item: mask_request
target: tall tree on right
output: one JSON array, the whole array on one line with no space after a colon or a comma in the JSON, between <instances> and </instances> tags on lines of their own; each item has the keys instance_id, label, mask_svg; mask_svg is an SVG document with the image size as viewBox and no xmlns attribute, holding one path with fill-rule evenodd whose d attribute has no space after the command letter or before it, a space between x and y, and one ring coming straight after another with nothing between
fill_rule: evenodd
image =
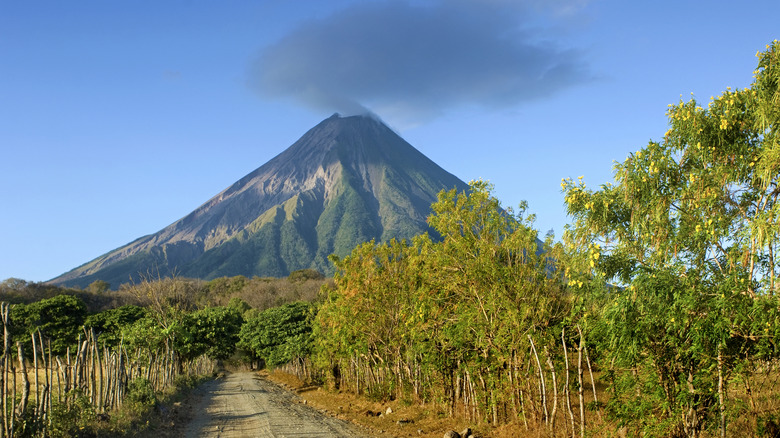
<instances>
[{"instance_id":1,"label":"tall tree on right","mask_svg":"<svg viewBox=\"0 0 780 438\"><path fill-rule=\"evenodd\" d=\"M611 363L614 395L609 410L620 420L648 436L665 436L673 430L679 435L697 437L707 428L725 436L729 420L739 415L736 403L730 403L728 382L737 373L748 373L756 360L777 357L776 341L780 338L777 292L777 261L780 238L780 63L780 44L776 40L757 55L759 61L751 87L740 90L727 89L704 109L695 99L668 106L669 129L661 141L652 142L615 166L615 183L588 190L582 180L563 180L567 209L574 222L565 237L573 251L582 255L573 270L586 271L617 283L602 314L607 363Z\"/></svg>"}]
</instances>

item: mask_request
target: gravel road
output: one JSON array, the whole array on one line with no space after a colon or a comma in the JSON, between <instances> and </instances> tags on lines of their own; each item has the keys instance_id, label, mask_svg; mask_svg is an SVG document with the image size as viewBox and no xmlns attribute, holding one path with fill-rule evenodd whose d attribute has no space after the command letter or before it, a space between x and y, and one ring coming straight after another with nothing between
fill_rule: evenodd
<instances>
[{"instance_id":1,"label":"gravel road","mask_svg":"<svg viewBox=\"0 0 780 438\"><path fill-rule=\"evenodd\" d=\"M251 372L238 372L229 374L225 378L208 382L198 389L202 396L193 413L193 418L186 428L185 437L189 438L202 437L219 437L226 438L249 437L265 438L278 437L356 438L368 436L352 424L326 415L308 406L302 404L298 396Z\"/></svg>"}]
</instances>

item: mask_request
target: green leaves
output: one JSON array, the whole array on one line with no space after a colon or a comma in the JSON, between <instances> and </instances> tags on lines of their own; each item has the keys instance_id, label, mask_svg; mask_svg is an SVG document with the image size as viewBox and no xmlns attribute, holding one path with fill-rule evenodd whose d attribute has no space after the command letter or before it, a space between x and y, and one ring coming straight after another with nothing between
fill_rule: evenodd
<instances>
[{"instance_id":1,"label":"green leaves","mask_svg":"<svg viewBox=\"0 0 780 438\"><path fill-rule=\"evenodd\" d=\"M88 316L84 322L84 327L94 329L95 333L99 337L100 343L110 347L118 346L122 339L122 333L125 328L131 325L146 315L146 310L142 307L131 305L126 305L115 309L111 309Z\"/></svg>"},{"instance_id":2,"label":"green leaves","mask_svg":"<svg viewBox=\"0 0 780 438\"><path fill-rule=\"evenodd\" d=\"M524 217L526 207L521 205L518 213L503 208L491 193L492 187L487 181L471 182L469 192L442 191L427 221L442 238L436 243L423 234L411 242L365 243L343 259L333 258L336 265L335 290L330 290L314 321L316 351L322 367L337 364L352 369L353 364L366 360L377 375L396 376L384 385L370 381L367 392L379 391L384 398L401 396L405 385L417 385L416 396L422 396L418 383L403 382L401 378L428 380L432 392L453 401L454 373L477 374L495 388L506 376L503 367L526 352L530 333L543 344L547 338L555 345L559 326L568 314L571 303L557 273L557 258L562 248L543 244L531 226L533 217ZM499 396L510 400L510 391ZM425 370L420 374L413 374L411 370Z\"/></svg>"},{"instance_id":3,"label":"green leaves","mask_svg":"<svg viewBox=\"0 0 780 438\"><path fill-rule=\"evenodd\" d=\"M774 321L767 318L778 305L776 298L776 260L780 222L777 139L780 68L778 64L780 45L776 41L761 54L756 79L749 89L725 91L704 108L694 99L668 107L669 128L661 141L652 142L615 166L615 184L590 191L581 180L562 181L568 211L575 221L566 238L569 243L573 271L618 280L624 287L608 297L602 312L602 328L609 360L642 375L654 375L637 394L636 407L656 403L664 408L658 424L665 424L666 419L681 418L689 436L695 436L714 408L718 394L718 369L727 375L739 367L739 363L777 354L769 341ZM627 403L625 397L637 388L618 383L637 379L617 375L615 388L618 392L612 403ZM587 264L596 244L603 248L602 262ZM624 421L632 417L630 410L614 408Z\"/></svg>"},{"instance_id":4,"label":"green leaves","mask_svg":"<svg viewBox=\"0 0 780 438\"><path fill-rule=\"evenodd\" d=\"M229 358L233 353L239 340L239 332L244 321L242 316L237 309L230 307L208 307L183 316L179 339L179 350L186 352L185 357L191 359L204 354L213 359L223 360Z\"/></svg>"},{"instance_id":5,"label":"green leaves","mask_svg":"<svg viewBox=\"0 0 780 438\"><path fill-rule=\"evenodd\" d=\"M63 355L69 346L75 345L87 314L86 305L78 298L68 295L59 295L54 297L26 305L16 305L12 307L11 318L19 336L26 342L29 338L30 334L39 329L44 336L51 340L52 354Z\"/></svg>"},{"instance_id":6,"label":"green leaves","mask_svg":"<svg viewBox=\"0 0 780 438\"><path fill-rule=\"evenodd\" d=\"M239 346L251 352L264 360L266 364L272 366L284 364L294 359L306 357L310 353L312 305L304 302L296 302L264 311L248 319L241 328L239 336L240 340Z\"/></svg>"}]
</instances>

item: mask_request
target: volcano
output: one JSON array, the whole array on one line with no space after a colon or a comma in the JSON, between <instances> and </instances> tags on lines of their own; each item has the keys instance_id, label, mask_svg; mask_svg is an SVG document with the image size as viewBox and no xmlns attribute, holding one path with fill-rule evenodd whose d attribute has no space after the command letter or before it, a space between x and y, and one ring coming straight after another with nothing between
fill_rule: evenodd
<instances>
[{"instance_id":1,"label":"volcano","mask_svg":"<svg viewBox=\"0 0 780 438\"><path fill-rule=\"evenodd\" d=\"M235 275L281 277L300 269L314 269L329 275L334 271L327 258L331 254L346 256L358 244L371 240L407 239L429 230L426 219L439 192L444 189L467 190L467 184L438 166L375 117L365 115L345 117L334 114L307 132L291 146L178 221L153 234L142 237L51 280L53 284L84 287L96 280L106 281L114 287L145 275L209 279Z\"/></svg>"}]
</instances>

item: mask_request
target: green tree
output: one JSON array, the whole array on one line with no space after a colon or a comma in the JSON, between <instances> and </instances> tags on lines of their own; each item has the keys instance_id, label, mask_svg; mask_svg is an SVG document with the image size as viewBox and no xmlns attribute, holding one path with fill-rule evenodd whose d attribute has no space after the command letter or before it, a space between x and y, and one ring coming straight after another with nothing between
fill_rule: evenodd
<instances>
[{"instance_id":1,"label":"green tree","mask_svg":"<svg viewBox=\"0 0 780 438\"><path fill-rule=\"evenodd\" d=\"M234 297L230 299L227 307L235 310L238 314L243 315L252 308L247 302L242 299L238 297Z\"/></svg>"},{"instance_id":2,"label":"green tree","mask_svg":"<svg viewBox=\"0 0 780 438\"><path fill-rule=\"evenodd\" d=\"M12 307L11 318L21 341L26 344L29 340L30 334L40 330L44 337L50 340L52 353L56 355L64 354L69 346L74 346L82 329L87 313L86 304L76 297L68 295L59 295L54 297L26 305L17 304Z\"/></svg>"},{"instance_id":3,"label":"green tree","mask_svg":"<svg viewBox=\"0 0 780 438\"><path fill-rule=\"evenodd\" d=\"M541 409L536 382L515 377L526 373L532 339L542 352L554 349L570 307L568 292L556 273L556 256L562 249L541 242L532 226L533 216L525 216L525 207L521 206L517 213L503 207L491 193L493 187L485 181L471 182L469 192L441 191L428 222L442 238L436 243L426 235L418 236L410 243L394 241L378 244L371 242L359 246L344 259L332 258L336 266L335 289L327 291L327 297L318 312L315 324L317 358L320 365L330 366L335 382L353 385L356 392L366 392L378 398L409 397L444 402L453 415L458 402L467 403L464 412L479 412L478 417L488 417L494 424L505 420L510 410L524 416ZM526 394L527 398L521 403L518 395ZM549 361L560 359L551 354Z\"/></svg>"},{"instance_id":4,"label":"green tree","mask_svg":"<svg viewBox=\"0 0 780 438\"><path fill-rule=\"evenodd\" d=\"M413 361L418 352L413 346L421 346L425 341L412 322L415 315L415 300L417 283L412 278L418 271L414 266L421 259L415 256L417 249L409 246L405 241L392 240L378 245L373 241L358 246L346 258L330 257L337 269L335 290L326 289L328 297L318 313L314 328L320 365L329 368L347 367L347 361L366 362L373 368L384 368L392 377L376 383L368 389L372 396L384 398L398 396L403 388L403 370L407 361Z\"/></svg>"},{"instance_id":5,"label":"green tree","mask_svg":"<svg viewBox=\"0 0 780 438\"><path fill-rule=\"evenodd\" d=\"M110 289L110 284L103 280L96 280L88 285L86 291L97 294L104 293Z\"/></svg>"},{"instance_id":6,"label":"green tree","mask_svg":"<svg viewBox=\"0 0 780 438\"><path fill-rule=\"evenodd\" d=\"M165 328L160 325L156 317L147 312L145 316L128 325L125 325L122 330L122 337L127 348L132 351L137 350L141 350L149 354L160 351L164 351L171 346L173 337L170 329Z\"/></svg>"},{"instance_id":7,"label":"green tree","mask_svg":"<svg viewBox=\"0 0 780 438\"><path fill-rule=\"evenodd\" d=\"M292 282L297 282L309 280L320 280L324 279L324 275L318 271L313 269L302 269L291 272L288 277L288 280Z\"/></svg>"},{"instance_id":8,"label":"green tree","mask_svg":"<svg viewBox=\"0 0 780 438\"><path fill-rule=\"evenodd\" d=\"M582 181L565 180L563 184L568 211L575 223L566 238L581 256L571 267L573 274L586 272L618 281L623 287L613 293L603 313L607 355L616 368L632 371L617 374L614 387L618 396L612 399L613 412L624 422L631 422L650 436L661 436L673 429L695 438L707 427L726 428L723 381L742 365L762 356L776 357L773 328L777 326L776 313L759 310L776 307L777 276L775 255L778 251L780 150L778 123L780 115L780 44L776 41L757 55L759 60L753 84L742 90L728 90L711 100L706 110L694 99L668 107L670 128L660 142L652 142L615 166L615 182L590 191Z\"/></svg>"},{"instance_id":9,"label":"green tree","mask_svg":"<svg viewBox=\"0 0 780 438\"><path fill-rule=\"evenodd\" d=\"M538 239L538 232L532 227L534 215L526 215L526 205L522 203L517 211L502 207L492 193L493 186L483 181L470 182L470 193L442 192L433 206L429 223L442 237L442 242L432 247L429 281L438 298L431 309L448 316L441 321L438 347L460 364L460 372L486 380L486 402L482 408L489 412L496 424L499 406L512 400L512 394L519 391L519 382L506 380L505 368L519 368L531 358L527 356L532 340L541 352L545 347L555 351L560 326L568 314L570 305L566 291L555 272L554 264L560 249L551 245L552 235L545 244Z\"/></svg>"},{"instance_id":10,"label":"green tree","mask_svg":"<svg viewBox=\"0 0 780 438\"><path fill-rule=\"evenodd\" d=\"M205 354L214 359L224 360L230 357L233 353L239 340L239 333L243 323L243 317L236 309L229 307L209 307L184 315L177 341L178 350L182 352L184 358L193 359L200 355Z\"/></svg>"},{"instance_id":11,"label":"green tree","mask_svg":"<svg viewBox=\"0 0 780 438\"><path fill-rule=\"evenodd\" d=\"M226 296L230 296L242 292L248 281L246 277L239 275L240 276L228 277L222 277L211 280L205 284L207 290L209 295Z\"/></svg>"},{"instance_id":12,"label":"green tree","mask_svg":"<svg viewBox=\"0 0 780 438\"><path fill-rule=\"evenodd\" d=\"M118 346L122 338L122 333L125 327L131 325L146 315L146 310L141 307L133 305L126 305L114 309L110 309L105 311L90 315L85 319L84 326L93 329L98 337L99 341L107 346L112 347Z\"/></svg>"},{"instance_id":13,"label":"green tree","mask_svg":"<svg viewBox=\"0 0 780 438\"><path fill-rule=\"evenodd\" d=\"M239 336L240 340L239 346L252 353L257 357L263 359L266 365L274 366L287 363L295 359L308 357L311 346L311 321L313 310L311 303L297 302L265 310L254 317L247 320L241 328Z\"/></svg>"}]
</instances>

